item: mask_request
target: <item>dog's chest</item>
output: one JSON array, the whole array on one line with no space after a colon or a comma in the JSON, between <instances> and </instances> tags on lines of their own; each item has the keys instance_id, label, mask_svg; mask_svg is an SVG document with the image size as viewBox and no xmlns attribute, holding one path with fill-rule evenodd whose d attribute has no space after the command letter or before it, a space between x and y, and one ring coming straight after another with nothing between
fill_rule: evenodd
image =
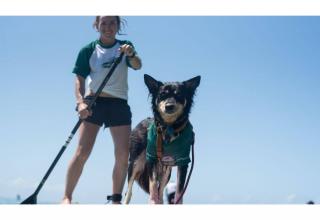
<instances>
[{"instance_id":1,"label":"dog's chest","mask_svg":"<svg viewBox=\"0 0 320 220\"><path fill-rule=\"evenodd\" d=\"M192 143L193 137L193 131L192 126L189 122L184 129L178 134L174 134L174 130L169 130L162 132L162 156L161 160L165 165L176 166L186 165L191 161L189 156L190 152L190 148ZM153 122L148 128L147 143L147 161L154 162L158 160L157 153L157 132L156 127Z\"/></svg>"}]
</instances>

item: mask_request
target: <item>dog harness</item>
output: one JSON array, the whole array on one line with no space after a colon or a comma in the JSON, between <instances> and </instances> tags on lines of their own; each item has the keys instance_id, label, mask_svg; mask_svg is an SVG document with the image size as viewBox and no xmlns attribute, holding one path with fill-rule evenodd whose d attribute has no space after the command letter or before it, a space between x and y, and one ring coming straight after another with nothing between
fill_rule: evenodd
<instances>
[{"instance_id":1,"label":"dog harness","mask_svg":"<svg viewBox=\"0 0 320 220\"><path fill-rule=\"evenodd\" d=\"M189 120L183 130L179 133L177 137L172 140L168 140L162 137L167 136L166 132L172 132L172 128L168 128L163 131L155 125L155 121L151 123L148 128L146 157L148 162L156 162L159 158L164 165L175 166L180 166L187 165L190 161L190 148L193 142L193 128ZM158 144L161 148L159 153Z\"/></svg>"}]
</instances>

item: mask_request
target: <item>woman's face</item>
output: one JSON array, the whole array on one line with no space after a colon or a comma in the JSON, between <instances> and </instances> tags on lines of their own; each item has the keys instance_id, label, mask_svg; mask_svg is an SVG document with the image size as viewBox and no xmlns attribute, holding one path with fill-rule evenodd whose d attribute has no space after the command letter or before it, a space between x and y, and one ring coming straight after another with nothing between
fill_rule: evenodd
<instances>
[{"instance_id":1,"label":"woman's face","mask_svg":"<svg viewBox=\"0 0 320 220\"><path fill-rule=\"evenodd\" d=\"M98 27L97 25L98 30L100 33L102 41L109 42L114 40L119 28L118 26L117 19L115 16L101 16L99 20Z\"/></svg>"}]
</instances>

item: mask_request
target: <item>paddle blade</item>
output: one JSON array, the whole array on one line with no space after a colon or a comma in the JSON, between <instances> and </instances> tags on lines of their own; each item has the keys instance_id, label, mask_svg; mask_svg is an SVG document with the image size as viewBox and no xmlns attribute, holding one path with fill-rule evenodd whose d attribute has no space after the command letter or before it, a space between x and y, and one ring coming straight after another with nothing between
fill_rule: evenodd
<instances>
[{"instance_id":1,"label":"paddle blade","mask_svg":"<svg viewBox=\"0 0 320 220\"><path fill-rule=\"evenodd\" d=\"M33 194L32 195L20 203L21 204L37 204L37 195Z\"/></svg>"}]
</instances>

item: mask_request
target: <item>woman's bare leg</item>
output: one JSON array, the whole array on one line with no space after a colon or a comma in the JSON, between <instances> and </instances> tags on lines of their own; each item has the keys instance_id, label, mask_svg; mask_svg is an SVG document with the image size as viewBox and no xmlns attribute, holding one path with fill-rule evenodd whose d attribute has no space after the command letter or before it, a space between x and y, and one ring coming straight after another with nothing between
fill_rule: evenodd
<instances>
[{"instance_id":1,"label":"woman's bare leg","mask_svg":"<svg viewBox=\"0 0 320 220\"><path fill-rule=\"evenodd\" d=\"M65 192L64 197L62 201L63 204L71 204L72 196L72 194L79 179L81 175L84 165L88 158L93 148L94 143L100 127L97 125L87 122L83 121L80 127L78 147L75 154L70 163L69 166L67 173Z\"/></svg>"},{"instance_id":2,"label":"woman's bare leg","mask_svg":"<svg viewBox=\"0 0 320 220\"><path fill-rule=\"evenodd\" d=\"M131 127L130 125L126 125L124 126L120 126L110 127L110 129L114 144L115 163L114 165L112 177L113 181L113 189L112 187L113 194L122 194L123 189L125 182L127 174L128 165L129 149L129 136L131 131ZM120 202L113 202L114 204L118 204Z\"/></svg>"}]
</instances>

